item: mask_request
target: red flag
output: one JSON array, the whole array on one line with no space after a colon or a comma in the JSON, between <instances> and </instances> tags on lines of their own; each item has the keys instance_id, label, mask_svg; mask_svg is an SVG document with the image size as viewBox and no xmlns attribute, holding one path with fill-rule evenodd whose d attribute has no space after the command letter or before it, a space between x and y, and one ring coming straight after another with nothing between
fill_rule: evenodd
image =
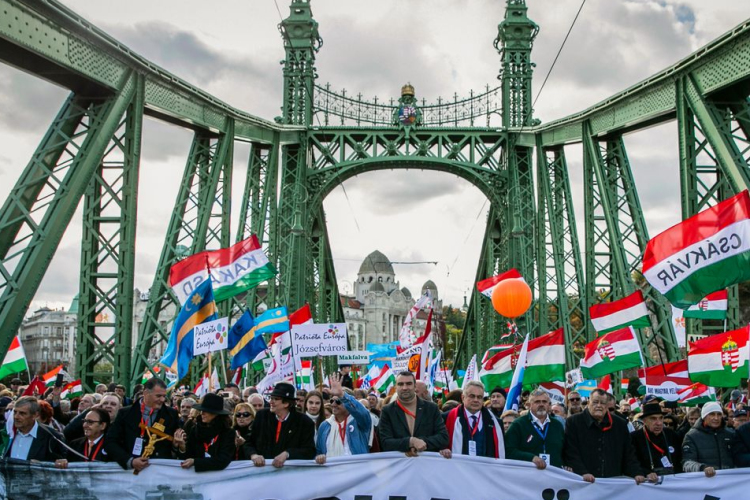
<instances>
[{"instance_id":1,"label":"red flag","mask_svg":"<svg viewBox=\"0 0 750 500\"><path fill-rule=\"evenodd\" d=\"M44 394L47 388L44 382L40 380L38 376L35 376L26 389L22 394L22 396L40 396Z\"/></svg>"}]
</instances>

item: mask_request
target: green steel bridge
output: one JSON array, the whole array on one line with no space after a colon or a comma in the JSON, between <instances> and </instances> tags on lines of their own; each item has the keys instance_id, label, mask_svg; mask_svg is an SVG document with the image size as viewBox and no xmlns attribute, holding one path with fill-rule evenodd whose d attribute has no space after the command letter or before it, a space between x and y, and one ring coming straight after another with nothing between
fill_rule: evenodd
<instances>
[{"instance_id":1,"label":"green steel bridge","mask_svg":"<svg viewBox=\"0 0 750 500\"><path fill-rule=\"evenodd\" d=\"M453 173L478 187L491 204L475 280L516 266L534 289L535 303L520 323L534 336L563 327L568 347L568 365L576 365L581 346L595 336L587 316L588 307L600 301L618 299L640 288L648 300L653 326L638 331L649 363L678 357L668 302L639 277L642 252L649 237L622 135L677 120L682 217L689 216L749 186L750 94L750 21L746 21L673 66L583 111L546 124L534 119L532 107L532 47L539 28L528 16L525 0L509 0L494 44L500 55L500 86L467 97L429 103L415 99L413 89L405 88L400 99L381 103L318 84L315 63L322 42L309 0L291 0L290 15L279 24L286 55L283 65L283 114L278 120L266 120L235 108L150 62L55 0L0 0L0 61L71 90L0 210L0 353L6 352L24 317L77 206L83 198L83 227L76 362L81 380L90 390L100 361L113 364L115 380L132 385L156 362L148 355L156 344L167 340L170 326L161 324L158 316L178 301L167 285L169 267L186 254L227 246L255 232L281 275L268 285L264 301L296 308L309 301L317 321L343 321L322 201L332 189L350 177L375 170L415 168ZM146 314L134 346L132 340L135 237L143 115L191 130L194 134L151 288ZM501 319L474 290L455 361L460 366L495 342ZM237 234L230 234L233 142L251 144ZM575 221L565 152L570 148L583 148L584 219ZM225 315L253 307L260 301L255 292L220 305ZM738 294L735 286L730 291L728 327L739 328ZM690 333L710 327L690 319Z\"/></svg>"}]
</instances>

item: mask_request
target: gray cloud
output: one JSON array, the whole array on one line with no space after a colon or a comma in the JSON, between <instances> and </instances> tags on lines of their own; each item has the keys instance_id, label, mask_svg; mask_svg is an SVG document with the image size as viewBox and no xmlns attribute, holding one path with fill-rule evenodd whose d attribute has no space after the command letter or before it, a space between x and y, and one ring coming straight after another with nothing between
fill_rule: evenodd
<instances>
[{"instance_id":1,"label":"gray cloud","mask_svg":"<svg viewBox=\"0 0 750 500\"><path fill-rule=\"evenodd\" d=\"M67 96L68 91L28 74L3 65L0 74L0 118L0 123L17 132L44 130L51 124Z\"/></svg>"}]
</instances>

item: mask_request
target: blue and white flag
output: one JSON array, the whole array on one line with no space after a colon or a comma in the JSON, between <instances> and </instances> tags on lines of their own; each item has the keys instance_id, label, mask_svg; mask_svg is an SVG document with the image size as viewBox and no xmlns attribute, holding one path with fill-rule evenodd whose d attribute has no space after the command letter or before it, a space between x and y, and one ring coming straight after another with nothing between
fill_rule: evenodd
<instances>
[{"instance_id":1,"label":"blue and white flag","mask_svg":"<svg viewBox=\"0 0 750 500\"><path fill-rule=\"evenodd\" d=\"M521 349L513 375L510 387L506 401L505 410L511 410L518 411L522 394L524 372L526 366L529 335L527 334Z\"/></svg>"}]
</instances>

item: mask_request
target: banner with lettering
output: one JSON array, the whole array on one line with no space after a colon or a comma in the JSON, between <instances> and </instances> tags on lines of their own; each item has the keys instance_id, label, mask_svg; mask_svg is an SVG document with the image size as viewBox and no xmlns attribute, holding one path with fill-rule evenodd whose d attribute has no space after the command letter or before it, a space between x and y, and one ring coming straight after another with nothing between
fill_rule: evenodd
<instances>
[{"instance_id":1,"label":"banner with lettering","mask_svg":"<svg viewBox=\"0 0 750 500\"><path fill-rule=\"evenodd\" d=\"M52 464L0 463L0 498L104 500L215 500L219 499L288 500L411 500L492 500L509 499L630 500L637 498L668 500L745 498L750 469L719 471L716 477L708 479L702 472L663 477L662 483L637 485L631 478L598 479L591 485L576 475L554 467L540 472L532 463L454 455L451 460L434 453L425 453L410 459L399 453L382 453L329 459L324 467L311 461L288 461L282 469L274 469L268 460L266 467L255 467L248 461L233 462L225 471L197 473L193 470L182 470L176 460L152 460L152 465L136 476L114 464L71 464L68 470L55 469Z\"/></svg>"}]
</instances>

